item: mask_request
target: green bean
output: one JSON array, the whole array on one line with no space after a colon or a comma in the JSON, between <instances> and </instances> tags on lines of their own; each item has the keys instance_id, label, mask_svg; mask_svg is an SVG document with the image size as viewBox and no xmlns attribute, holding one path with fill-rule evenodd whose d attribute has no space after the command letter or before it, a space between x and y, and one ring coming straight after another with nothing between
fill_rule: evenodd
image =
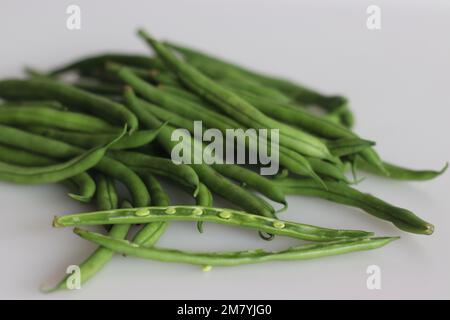
<instances>
[{"instance_id":1,"label":"green bean","mask_svg":"<svg viewBox=\"0 0 450 320\"><path fill-rule=\"evenodd\" d=\"M246 185L259 192L268 198L276 202L283 204L286 209L287 207L287 202L284 194L282 190L275 184L270 180L260 175L255 172L239 166L238 165L222 164L213 164L212 167L217 171L224 176L240 182Z\"/></svg>"},{"instance_id":2,"label":"green bean","mask_svg":"<svg viewBox=\"0 0 450 320\"><path fill-rule=\"evenodd\" d=\"M421 181L430 180L435 178L441 175L446 171L448 167L448 163L446 163L442 169L437 171L431 170L415 170L403 167L389 163L385 162L383 164L389 174L388 176L382 172L359 157L356 157L356 167L371 173L387 177L394 179L403 180L412 180Z\"/></svg>"},{"instance_id":3,"label":"green bean","mask_svg":"<svg viewBox=\"0 0 450 320\"><path fill-rule=\"evenodd\" d=\"M105 247L100 246L79 266L80 270L80 284L84 284L96 274L111 260L115 253L115 251ZM97 195L97 206L102 210L115 209L118 205L118 197L112 181L101 175L99 179ZM121 225L114 225L109 232L109 236L113 239L125 239L130 228L130 224L125 224ZM52 289L44 291L50 292L67 289L67 285L70 275L65 277ZM129 202L124 201L121 208L131 208L132 206Z\"/></svg>"},{"instance_id":4,"label":"green bean","mask_svg":"<svg viewBox=\"0 0 450 320\"><path fill-rule=\"evenodd\" d=\"M91 93L102 95L118 95L120 96L123 90L122 86L118 84L113 84L101 82L97 81L98 82L91 81L85 80L87 79L83 79L75 82L73 85L78 88Z\"/></svg>"},{"instance_id":5,"label":"green bean","mask_svg":"<svg viewBox=\"0 0 450 320\"><path fill-rule=\"evenodd\" d=\"M119 128L113 126L101 119L81 113L57 110L38 105L36 106L22 106L14 108L0 107L0 123L8 125L29 126L43 126L81 132L91 133L120 132Z\"/></svg>"},{"instance_id":6,"label":"green bean","mask_svg":"<svg viewBox=\"0 0 450 320\"><path fill-rule=\"evenodd\" d=\"M0 145L0 161L21 166L46 166L55 164L57 162L49 158L26 151L7 146ZM85 202L90 202L95 193L96 185L94 181L88 173L84 172L63 181L61 183L65 184L72 190L77 190L67 194L72 198L78 201Z\"/></svg>"},{"instance_id":7,"label":"green bean","mask_svg":"<svg viewBox=\"0 0 450 320\"><path fill-rule=\"evenodd\" d=\"M230 181L205 164L193 164L189 166L195 170L199 178L209 189L234 203L248 211L266 216L272 217L274 213L274 209L262 199L242 188L234 184ZM139 103L131 88L127 88L125 95L128 105L137 116L142 124L149 128L156 128L161 126L161 122L151 114L145 111ZM168 125L163 128L157 138L158 141L167 153L171 153L172 149L177 144L171 138L174 128Z\"/></svg>"},{"instance_id":8,"label":"green bean","mask_svg":"<svg viewBox=\"0 0 450 320\"><path fill-rule=\"evenodd\" d=\"M118 240L95 233L75 228L74 232L81 237L120 253L141 258L167 262L186 263L204 266L231 266L272 261L301 260L311 259L328 256L358 251L369 250L379 248L399 238L397 237L385 237L356 239L316 244L312 244L289 248L285 250L277 252L270 252L260 249L245 251L212 253L188 252L170 249L154 248L145 248L134 244L124 240Z\"/></svg>"},{"instance_id":9,"label":"green bean","mask_svg":"<svg viewBox=\"0 0 450 320\"><path fill-rule=\"evenodd\" d=\"M302 131L283 124L268 117L246 101L227 89L224 88L208 78L189 65L178 59L161 43L160 43L140 29L139 34L155 50L158 55L186 86L230 115L241 122L250 127L273 129L280 129L280 143L302 154L322 158L328 159L332 158L326 146L317 138Z\"/></svg>"},{"instance_id":10,"label":"green bean","mask_svg":"<svg viewBox=\"0 0 450 320\"><path fill-rule=\"evenodd\" d=\"M429 235L433 233L434 229L433 225L423 220L410 211L402 208L396 207L377 198L369 194L361 192L342 183L329 181L324 182L328 185L328 190L324 190L322 186L319 185L314 181L310 179L297 179L285 178L273 180L284 190L285 194L295 194L322 198L330 201L356 207L378 218L391 222L400 229L404 231L420 234L424 234Z\"/></svg>"},{"instance_id":11,"label":"green bean","mask_svg":"<svg viewBox=\"0 0 450 320\"><path fill-rule=\"evenodd\" d=\"M350 183L344 173L345 171L340 165L334 164L315 158L309 158L308 156L307 160L310 164L314 171L318 173L321 177L330 178L347 183ZM324 187L327 188L326 184ZM321 183L322 187L324 185Z\"/></svg>"},{"instance_id":12,"label":"green bean","mask_svg":"<svg viewBox=\"0 0 450 320\"><path fill-rule=\"evenodd\" d=\"M288 80L277 78L254 72L244 68L192 49L166 42L165 44L179 52L183 55L184 59L208 74L208 68L214 68L223 74L232 75L236 73L254 80L264 85L277 89L292 99L302 103L316 104L331 112L337 109L345 110L340 116L344 124L348 127L352 127L353 123L353 115L348 109L346 99L340 96L325 96L311 89Z\"/></svg>"},{"instance_id":13,"label":"green bean","mask_svg":"<svg viewBox=\"0 0 450 320\"><path fill-rule=\"evenodd\" d=\"M27 129L32 132L51 138L56 139L83 148L91 148L112 140L110 139L115 136L112 134L105 134L99 133L95 134L72 132L43 127L28 127ZM138 130L129 135L123 137L109 149L111 150L132 149L147 145L153 141L159 133L160 128L153 130Z\"/></svg>"},{"instance_id":14,"label":"green bean","mask_svg":"<svg viewBox=\"0 0 450 320\"><path fill-rule=\"evenodd\" d=\"M54 100L23 100L19 101L15 101L3 103L0 106L0 107L4 107L13 108L27 106L40 106L57 110L63 111L67 110L67 107L66 107L59 102Z\"/></svg>"},{"instance_id":15,"label":"green bean","mask_svg":"<svg viewBox=\"0 0 450 320\"><path fill-rule=\"evenodd\" d=\"M0 162L0 180L17 183L26 183L33 184L58 182L82 173L93 167L100 162L111 144L117 141L125 132L122 135L105 145L91 149L68 161L61 163L45 166L28 167L9 164L4 162Z\"/></svg>"},{"instance_id":16,"label":"green bean","mask_svg":"<svg viewBox=\"0 0 450 320\"><path fill-rule=\"evenodd\" d=\"M193 195L197 194L199 185L199 178L194 170L187 165L182 164L178 165L174 163L169 159L147 155L138 152L126 151L111 151L110 154L112 157L133 168L139 168L147 170L155 174L164 176L176 181L180 181L195 190Z\"/></svg>"},{"instance_id":17,"label":"green bean","mask_svg":"<svg viewBox=\"0 0 450 320\"><path fill-rule=\"evenodd\" d=\"M119 205L119 198L115 186L114 182L111 178L107 177L100 173L97 178L97 183L98 189L96 195L97 206L99 210L106 210L117 209Z\"/></svg>"},{"instance_id":18,"label":"green bean","mask_svg":"<svg viewBox=\"0 0 450 320\"><path fill-rule=\"evenodd\" d=\"M270 116L281 121L294 125L325 138L337 139L344 138L359 138L356 134L343 126L335 123L294 106L289 104L275 103L254 95L237 92L242 96L260 110ZM359 151L364 158L380 170L386 173L381 160L373 148L364 148ZM339 157L339 154L332 154Z\"/></svg>"},{"instance_id":19,"label":"green bean","mask_svg":"<svg viewBox=\"0 0 450 320\"><path fill-rule=\"evenodd\" d=\"M122 68L119 72L119 76L129 83L133 85L140 93L150 100L163 104L167 107L170 101L168 96L161 96L161 92L137 77L126 68ZM282 164L294 172L303 175L310 176L319 181L321 179L314 172L306 159L298 153L283 147L280 156L280 160ZM139 100L141 104L152 107L153 105L149 104L145 104L140 100ZM203 115L212 119L214 119L206 114ZM180 106L183 102L182 102L177 105Z\"/></svg>"},{"instance_id":20,"label":"green bean","mask_svg":"<svg viewBox=\"0 0 450 320\"><path fill-rule=\"evenodd\" d=\"M153 223L146 224L133 238L132 242L139 245L143 247L152 247L156 243L167 228L167 222L151 222ZM162 187L157 179L152 175L148 174L142 177L152 198L152 205L165 207L169 206L170 201L169 197Z\"/></svg>"},{"instance_id":21,"label":"green bean","mask_svg":"<svg viewBox=\"0 0 450 320\"><path fill-rule=\"evenodd\" d=\"M197 196L196 199L196 205L202 207L212 207L213 205L213 196L209 189L208 189L206 185L200 183L199 187L199 191ZM197 228L200 233L203 233L203 221L197 221Z\"/></svg>"},{"instance_id":22,"label":"green bean","mask_svg":"<svg viewBox=\"0 0 450 320\"><path fill-rule=\"evenodd\" d=\"M360 152L370 147L375 145L375 142L358 138L341 138L343 139L333 140L327 141L327 145L331 153L336 156L339 157L345 156L351 154L355 154Z\"/></svg>"},{"instance_id":23,"label":"green bean","mask_svg":"<svg viewBox=\"0 0 450 320\"><path fill-rule=\"evenodd\" d=\"M60 141L30 133L11 127L0 125L0 143L20 148L53 158L64 159L80 155L85 150ZM123 183L130 192L135 206L146 206L149 202L149 196L144 184L140 178L135 173L122 163L105 155L97 164L95 168L107 175Z\"/></svg>"},{"instance_id":24,"label":"green bean","mask_svg":"<svg viewBox=\"0 0 450 320\"><path fill-rule=\"evenodd\" d=\"M190 102L197 104L203 104L204 102L201 98L182 88L176 85L160 84L156 87L160 90L169 94L173 96L176 96L184 100L188 100ZM203 108L209 111L213 111L211 109L205 108Z\"/></svg>"},{"instance_id":25,"label":"green bean","mask_svg":"<svg viewBox=\"0 0 450 320\"><path fill-rule=\"evenodd\" d=\"M207 127L219 129L225 135L228 128L242 128L239 124L232 120L213 111L211 111L197 104L179 100L174 96L166 95L164 101L164 107L193 120L202 120ZM324 173L332 177L345 181L345 177L334 169L330 168L333 165L325 163L319 166L323 161L319 160L313 161L306 160L298 154L281 146L279 148L279 162L288 168L293 172L297 174L309 176L309 170L305 170L304 164L312 168L313 165L319 169L318 173ZM138 101L141 106L152 113L156 116L161 116L160 120L168 120L179 126L184 127L193 132L193 128L191 124L187 123L185 119L181 119L179 116L172 114L167 111L164 112L157 106L140 99ZM251 149L252 145L247 139L245 142L248 150L256 152L256 150ZM250 137L251 141L254 138Z\"/></svg>"},{"instance_id":26,"label":"green bean","mask_svg":"<svg viewBox=\"0 0 450 320\"><path fill-rule=\"evenodd\" d=\"M277 235L287 236L299 239L313 241L329 241L352 237L365 237L373 235L373 233L356 230L341 230L324 228L293 222L279 220L275 218L269 218L245 212L228 209L191 206L171 206L167 207L147 207L128 209L120 209L74 214L56 217L52 226L59 227L90 225L127 224L147 223L157 221L200 221L244 227L266 232Z\"/></svg>"},{"instance_id":27,"label":"green bean","mask_svg":"<svg viewBox=\"0 0 450 320\"><path fill-rule=\"evenodd\" d=\"M30 80L6 80L0 81L0 97L8 99L54 99L68 106L81 109L107 119L113 120L115 124L123 125L128 124L130 132L135 131L138 127L138 122L135 116L124 106L101 96L90 93L69 85L54 81L45 79L34 79Z\"/></svg>"},{"instance_id":28,"label":"green bean","mask_svg":"<svg viewBox=\"0 0 450 320\"><path fill-rule=\"evenodd\" d=\"M97 68L101 68L108 62L112 62L124 64L136 67L147 68L155 68L161 65L154 59L148 57L148 56L124 53L106 53L104 54L100 54L83 58L52 70L49 74L53 76L61 74L70 71L78 71L89 70Z\"/></svg>"}]
</instances>

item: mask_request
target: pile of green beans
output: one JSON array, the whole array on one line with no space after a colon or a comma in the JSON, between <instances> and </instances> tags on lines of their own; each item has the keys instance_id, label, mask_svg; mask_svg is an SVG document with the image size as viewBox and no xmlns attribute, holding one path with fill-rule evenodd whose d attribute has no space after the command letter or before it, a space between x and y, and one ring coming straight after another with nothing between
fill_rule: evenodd
<instances>
[{"instance_id":1,"label":"pile of green beans","mask_svg":"<svg viewBox=\"0 0 450 320\"><path fill-rule=\"evenodd\" d=\"M129 53L102 53L77 60L44 73L27 68L27 79L0 79L0 180L10 183L31 184L59 183L68 187L71 199L95 206L95 211L58 216L53 219L53 227L74 227L75 234L98 245L97 249L80 264L82 285L109 263L115 253L160 261L186 263L204 266L230 266L263 262L308 259L379 248L400 237L376 237L369 231L326 228L278 218L278 214L287 209L290 194L314 197L358 208L375 217L389 222L399 230L416 234L431 235L435 227L411 211L388 203L370 194L358 191L352 184L356 184L358 170L392 179L420 181L434 179L446 171L447 165L441 170L412 170L384 161L375 149L375 142L352 131L354 120L347 98L340 95L328 96L292 81L259 73L196 50L168 42L160 42L141 29L138 34L154 51L154 56ZM191 133L189 144L192 153L196 152L194 140L194 121L201 121L204 129L216 129L225 136L227 130L279 129L279 173L272 177L258 174L263 164L205 163L175 163L171 158L171 153L180 141L171 140L175 130L181 128ZM191 252L157 247L158 241L172 221L190 221L195 223L199 232L203 232L203 223L213 223L250 229L266 241L280 235L310 242L275 252L261 249L231 252ZM195 204L173 203L165 187L166 182L193 197ZM55 285L44 290L51 291L69 288L67 275ZM103 226L108 235L82 230L79 226ZM255 138L249 137L242 144L246 152L255 152ZM223 198L230 206L215 207L215 196ZM323 110L322 115L312 112L317 107ZM118 183L125 187L124 192L119 192ZM71 80L63 75L74 74Z\"/></svg>"}]
</instances>

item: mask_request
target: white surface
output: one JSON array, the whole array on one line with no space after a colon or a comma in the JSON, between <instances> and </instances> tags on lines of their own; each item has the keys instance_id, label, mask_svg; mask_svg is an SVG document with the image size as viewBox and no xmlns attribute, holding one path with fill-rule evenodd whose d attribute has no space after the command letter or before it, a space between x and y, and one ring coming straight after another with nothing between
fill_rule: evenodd
<instances>
[{"instance_id":1,"label":"white surface","mask_svg":"<svg viewBox=\"0 0 450 320\"><path fill-rule=\"evenodd\" d=\"M27 64L40 68L47 68L95 51L118 50L146 52L146 46L133 34L136 26L144 26L156 36L184 42L258 69L291 77L330 93L342 93L350 97L352 108L356 114L357 130L363 136L378 142L378 149L385 159L416 168L440 168L446 160L450 160L449 125L450 43L447 38L450 27L450 3L446 1L339 1L272 1L131 1L121 2L101 1L35 1L1 0L0 5L0 34L1 42L0 77L19 75L22 67ZM57 186L19 186L0 184L2 220L0 227L0 298L57 298L70 299L93 298L210 298L300 299L321 298L450 298L450 263L449 238L450 232L449 173L439 179L422 183L397 182L371 177L358 187L393 203L410 209L436 225L436 233L431 237L406 234L398 231L391 225L356 210L314 199L294 197L289 198L290 209L281 217L324 226L372 230L381 235L401 235L402 239L380 250L349 254L312 261L276 263L228 268L216 268L205 274L196 267L117 257L81 291L42 295L38 289L43 283L56 281L69 264L77 264L93 250L94 246L72 234L70 229L52 229L52 216L89 209L65 197L64 188ZM253 232L210 225L205 226L206 234L198 235L193 224L182 223L171 226L160 242L161 246L171 246L188 249L226 249L251 248L266 245ZM65 27L65 8L70 4L79 4L82 11L82 31L68 31ZM382 8L382 30L369 32L366 27L366 7L375 3ZM366 268L373 264L380 266L382 273L382 289L373 291L366 289ZM292 242L279 238L269 246L280 247Z\"/></svg>"}]
</instances>

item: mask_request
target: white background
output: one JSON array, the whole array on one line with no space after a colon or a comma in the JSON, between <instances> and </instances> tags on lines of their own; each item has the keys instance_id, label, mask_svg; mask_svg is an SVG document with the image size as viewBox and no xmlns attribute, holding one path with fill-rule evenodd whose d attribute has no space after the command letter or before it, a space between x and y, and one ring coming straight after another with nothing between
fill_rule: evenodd
<instances>
[{"instance_id":1,"label":"white background","mask_svg":"<svg viewBox=\"0 0 450 320\"><path fill-rule=\"evenodd\" d=\"M44 69L83 55L110 50L147 53L147 48L134 34L136 27L143 26L156 36L189 44L260 70L287 76L329 93L342 93L349 97L357 120L356 129L362 136L378 142L378 149L385 159L415 168L440 168L450 157L449 129L450 109L450 43L448 39L450 27L450 3L444 0L402 1L314 1L261 0L192 1L36 1L0 0L1 77L18 76L25 64ZM0 234L0 298L80 299L85 298L184 298L188 299L207 298L302 299L325 298L387 299L396 298L450 298L450 234L449 173L433 181L420 183L400 182L371 177L357 187L393 203L410 209L436 225L436 233L431 236L410 235L397 230L391 225L356 210L316 199L289 197L289 210L281 217L323 226L372 230L381 235L401 235L402 239L379 250L355 253L311 261L288 262L215 269L207 273L194 266L162 263L118 256L82 290L48 295L38 292L41 285L56 282L69 264L77 264L94 249L93 245L73 235L70 229L52 229L51 222L53 215L92 209L69 199L61 186L21 186L0 184L1 215ZM296 242L279 238L270 244L260 241L255 232L207 224L203 236L197 233L192 223L176 223L161 239L160 245L185 249L217 250L260 247L279 248ZM366 7L375 3L382 8L382 30L372 32L366 28ZM82 11L82 30L67 31L65 9L70 4L78 4ZM366 289L366 268L373 264L380 266L382 273L382 289L373 291ZM192 201L176 189L171 189L174 199Z\"/></svg>"}]
</instances>

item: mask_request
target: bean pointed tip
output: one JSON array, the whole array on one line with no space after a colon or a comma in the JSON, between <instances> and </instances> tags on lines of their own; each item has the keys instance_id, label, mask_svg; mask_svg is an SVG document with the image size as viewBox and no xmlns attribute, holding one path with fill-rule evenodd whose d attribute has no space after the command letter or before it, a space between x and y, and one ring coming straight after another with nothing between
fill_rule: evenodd
<instances>
[{"instance_id":1,"label":"bean pointed tip","mask_svg":"<svg viewBox=\"0 0 450 320\"><path fill-rule=\"evenodd\" d=\"M59 216L55 216L52 222L52 226L56 228L59 228L64 226L59 222L59 220L60 217Z\"/></svg>"},{"instance_id":2,"label":"bean pointed tip","mask_svg":"<svg viewBox=\"0 0 450 320\"><path fill-rule=\"evenodd\" d=\"M425 233L426 235L430 235L434 233L434 229L435 229L434 225L430 224L428 224L426 225L426 229Z\"/></svg>"}]
</instances>

